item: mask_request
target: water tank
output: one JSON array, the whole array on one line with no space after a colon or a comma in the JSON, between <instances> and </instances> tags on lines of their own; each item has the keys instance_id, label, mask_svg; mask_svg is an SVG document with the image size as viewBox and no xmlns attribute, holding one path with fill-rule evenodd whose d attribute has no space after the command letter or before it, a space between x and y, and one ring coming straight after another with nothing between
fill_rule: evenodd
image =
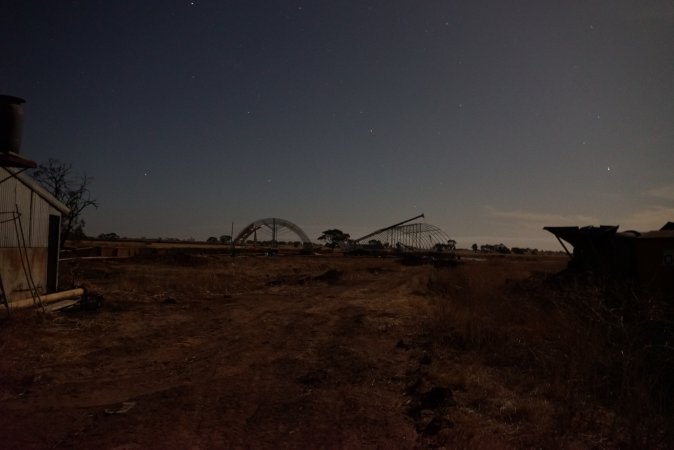
<instances>
[{"instance_id":1,"label":"water tank","mask_svg":"<svg viewBox=\"0 0 674 450\"><path fill-rule=\"evenodd\" d=\"M5 95L0 95L0 152L9 152L20 153L23 121L23 111L22 104L26 102L23 98Z\"/></svg>"}]
</instances>

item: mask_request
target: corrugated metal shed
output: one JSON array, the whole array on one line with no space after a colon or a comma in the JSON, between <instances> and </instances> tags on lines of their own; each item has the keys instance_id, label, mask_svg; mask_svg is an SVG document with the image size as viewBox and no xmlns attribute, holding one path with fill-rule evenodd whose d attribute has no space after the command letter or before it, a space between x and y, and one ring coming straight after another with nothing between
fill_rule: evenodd
<instances>
[{"instance_id":1,"label":"corrugated metal shed","mask_svg":"<svg viewBox=\"0 0 674 450\"><path fill-rule=\"evenodd\" d=\"M0 166L0 276L6 293L10 301L32 296L26 272L27 265L35 287L42 293L55 290L58 271L58 252L61 215L69 213L69 209L54 197L32 178L16 170Z\"/></svg>"},{"instance_id":2,"label":"corrugated metal shed","mask_svg":"<svg viewBox=\"0 0 674 450\"><path fill-rule=\"evenodd\" d=\"M64 215L69 212L68 208L55 198L38 183L27 175L7 168L0 168L0 248L17 247L18 241L13 216L18 211L23 228L27 247L48 247L49 215Z\"/></svg>"}]
</instances>

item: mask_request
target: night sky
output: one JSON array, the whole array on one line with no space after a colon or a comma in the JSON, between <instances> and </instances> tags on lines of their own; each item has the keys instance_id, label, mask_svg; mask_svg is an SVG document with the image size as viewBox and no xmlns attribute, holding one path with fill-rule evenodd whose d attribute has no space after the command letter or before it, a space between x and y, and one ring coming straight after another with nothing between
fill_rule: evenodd
<instances>
[{"instance_id":1,"label":"night sky","mask_svg":"<svg viewBox=\"0 0 674 450\"><path fill-rule=\"evenodd\" d=\"M0 93L26 98L23 154L39 162L56 157L95 178L91 189L101 206L85 214L88 235L111 232L130 237L206 237L228 234L233 220L236 232L259 217L281 217L300 225L314 241L322 230L337 227L355 237L424 212L427 222L440 227L465 248L474 242L560 249L554 237L541 229L545 225L619 224L622 229L653 230L674 219L674 2L670 1L280 1L3 1L0 17Z\"/></svg>"}]
</instances>

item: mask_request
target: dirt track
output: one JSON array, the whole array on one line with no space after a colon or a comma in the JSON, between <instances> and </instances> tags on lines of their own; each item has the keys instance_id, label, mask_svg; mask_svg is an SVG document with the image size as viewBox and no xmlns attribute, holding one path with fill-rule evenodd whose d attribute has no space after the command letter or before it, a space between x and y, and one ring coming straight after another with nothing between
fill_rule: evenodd
<instances>
[{"instance_id":1,"label":"dirt track","mask_svg":"<svg viewBox=\"0 0 674 450\"><path fill-rule=\"evenodd\" d=\"M453 385L440 369L455 364L469 364L457 352L434 353L428 335L429 307L425 294L431 274L439 269L428 266L404 267L394 260L371 258L314 257L242 258L188 256L157 260L112 260L71 263L62 269L64 284L73 277L105 296L104 307L97 312L73 312L53 315L25 314L0 322L0 438L3 448L181 448L407 448L459 444L475 447L510 447L513 436L493 434L502 428L485 423L487 434L460 429L460 422L453 421L451 410L461 407L461 386ZM534 270L558 271L562 261L517 263L492 278L497 286L506 276L523 279Z\"/></svg>"}]
</instances>

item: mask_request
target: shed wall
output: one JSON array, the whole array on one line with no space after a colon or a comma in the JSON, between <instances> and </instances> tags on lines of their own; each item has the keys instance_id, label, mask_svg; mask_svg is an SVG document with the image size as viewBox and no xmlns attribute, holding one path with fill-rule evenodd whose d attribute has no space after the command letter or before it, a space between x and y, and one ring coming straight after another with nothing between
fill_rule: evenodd
<instances>
[{"instance_id":1,"label":"shed wall","mask_svg":"<svg viewBox=\"0 0 674 450\"><path fill-rule=\"evenodd\" d=\"M15 178L10 178L0 183L0 248L8 248L19 247L19 238L16 232L23 230L23 238L27 247L47 247L49 234L49 214L61 216L60 212L54 208L42 197ZM3 169L0 173L0 181L9 174ZM18 209L19 216L17 221L13 220ZM20 221L21 227L17 228Z\"/></svg>"},{"instance_id":2,"label":"shed wall","mask_svg":"<svg viewBox=\"0 0 674 450\"><path fill-rule=\"evenodd\" d=\"M0 248L0 273L9 301L13 301L25 298L30 298L31 294L22 265L20 253L18 248ZM27 253L33 280L37 289L41 293L46 293L47 279L47 248L28 248Z\"/></svg>"},{"instance_id":3,"label":"shed wall","mask_svg":"<svg viewBox=\"0 0 674 450\"><path fill-rule=\"evenodd\" d=\"M49 215L61 216L61 212L55 208L43 197L8 172L5 168L0 168L0 274L5 290L10 301L31 296L28 284L24 270L25 258L27 258L34 284L41 293L46 292L48 276ZM21 252L19 242L25 241L24 261L22 262Z\"/></svg>"}]
</instances>

